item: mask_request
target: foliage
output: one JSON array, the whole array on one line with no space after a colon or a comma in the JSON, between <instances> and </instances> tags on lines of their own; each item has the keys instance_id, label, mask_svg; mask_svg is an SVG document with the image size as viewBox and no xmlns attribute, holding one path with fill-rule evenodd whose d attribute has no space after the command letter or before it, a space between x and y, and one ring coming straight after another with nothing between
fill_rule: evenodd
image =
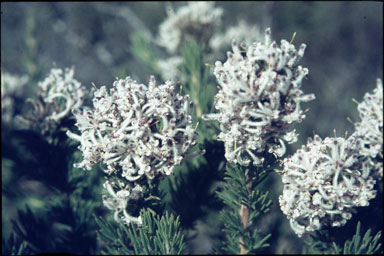
<instances>
[{"instance_id":1,"label":"foliage","mask_svg":"<svg viewBox=\"0 0 384 256\"><path fill-rule=\"evenodd\" d=\"M12 169L16 171L20 177L27 177L34 180L38 180L41 187L47 191L43 200L47 200L42 209L32 210L27 204L24 210L18 209L18 220L12 220L13 227L17 238L27 242L31 252L35 253L48 252L70 252L93 253L96 248L96 240L92 233L96 224L92 221L91 214L98 208L100 203L94 199L100 196L97 186L89 186L89 184L97 185L100 181L97 170L90 174L76 171L72 167L76 154L74 154L74 145L68 142L63 131L59 131L53 134L51 143L38 133L33 131L20 130L14 132L17 136L9 146L10 152L14 151L19 152L7 155L14 163ZM12 194L17 187L6 184L5 190Z\"/></svg>"},{"instance_id":2,"label":"foliage","mask_svg":"<svg viewBox=\"0 0 384 256\"><path fill-rule=\"evenodd\" d=\"M192 163L186 161L183 167L174 176L167 179L171 199L170 204L171 209L180 217L182 228L192 228L196 220L200 219L206 216L210 210L216 211L222 208L222 203L215 196L213 189L216 183L222 180L220 170L220 166L223 166L224 162L223 158L214 157L218 155L223 156L224 152L223 147L217 147L216 143L210 142L205 143L206 154L200 157L199 167L195 167Z\"/></svg>"},{"instance_id":3,"label":"foliage","mask_svg":"<svg viewBox=\"0 0 384 256\"><path fill-rule=\"evenodd\" d=\"M98 232L98 237L107 244L105 250L102 251L106 254L115 254L119 255L126 254L144 254L148 255L169 254L178 255L182 253L184 246L184 237L179 228L180 224L179 217L175 217L167 212L161 217L148 208L147 210L142 210L141 215L143 219L142 227L138 227L136 224L122 225L117 226L113 221L104 219L100 217L95 216L96 221L101 229Z\"/></svg>"},{"instance_id":4,"label":"foliage","mask_svg":"<svg viewBox=\"0 0 384 256\"><path fill-rule=\"evenodd\" d=\"M150 73L156 74L159 75L160 71L157 65L156 61L158 58L157 53L153 50L154 46L155 45L151 45L148 41L144 39L140 33L135 33L131 36L130 41L131 39L130 51L135 57L138 60L145 65L146 68L149 69Z\"/></svg>"},{"instance_id":5,"label":"foliage","mask_svg":"<svg viewBox=\"0 0 384 256\"><path fill-rule=\"evenodd\" d=\"M183 45L181 52L183 58L183 62L180 69L186 81L182 89L186 92L185 93L190 95L195 107L195 112L194 110L195 117L199 122L198 130L201 135L199 140L202 144L204 140L208 141L212 141L215 135L217 124L208 123L200 119L201 115L205 113L211 113L214 107L212 100L216 92L215 82L212 80L210 64L205 62L207 61L205 55L207 50L203 47L199 45L195 42Z\"/></svg>"},{"instance_id":6,"label":"foliage","mask_svg":"<svg viewBox=\"0 0 384 256\"><path fill-rule=\"evenodd\" d=\"M205 50L201 47L195 42L182 46L181 53L184 61L181 67L181 71L182 71L187 80L185 88L186 92L190 95L192 100L195 104L196 108L196 115L198 119L204 113L210 112L213 106L212 101L213 96L216 92L216 88L210 84L210 68L206 65L204 57Z\"/></svg>"},{"instance_id":7,"label":"foliage","mask_svg":"<svg viewBox=\"0 0 384 256\"><path fill-rule=\"evenodd\" d=\"M381 230L375 236L371 236L371 229L367 230L363 237L360 235L361 224L359 220L356 227L356 232L351 240L344 241L344 245L339 245L335 242L329 241L329 239L326 232L322 231L318 231L316 236L312 236L307 239L306 243L308 247L302 253L317 254L341 254L345 255L358 254L379 254L383 252L382 243L379 242L381 237Z\"/></svg>"},{"instance_id":8,"label":"foliage","mask_svg":"<svg viewBox=\"0 0 384 256\"><path fill-rule=\"evenodd\" d=\"M30 254L30 249L29 249L26 241L22 239L21 239L13 234L11 234L8 240L5 240L3 236L2 241L2 255L23 255Z\"/></svg>"},{"instance_id":9,"label":"foliage","mask_svg":"<svg viewBox=\"0 0 384 256\"><path fill-rule=\"evenodd\" d=\"M342 254L346 255L353 254L373 254L379 252L379 251L382 246L381 242L380 244L379 242L380 237L381 239L381 231L380 231L373 237L369 234L371 234L371 229L368 229L362 238L360 234L360 230L361 226L359 221L356 228L356 233L353 237L352 240L347 240L344 245ZM340 254L341 252L341 248L336 245L336 243L333 243L335 254ZM382 254L382 250L381 248L381 252Z\"/></svg>"},{"instance_id":10,"label":"foliage","mask_svg":"<svg viewBox=\"0 0 384 256\"><path fill-rule=\"evenodd\" d=\"M223 250L234 255L240 252L239 241L241 237L244 246L249 253L258 253L262 248L270 246L266 242L272 234L262 235L262 231L255 227L255 223L260 214L267 213L272 202L268 197L268 191L260 191L257 187L267 176L267 171L244 168L234 164L227 164L225 182L222 187L222 191L217 192L218 195L229 208L222 211L221 217L225 227L223 230L226 234L227 241L223 243ZM247 227L245 227L239 214L241 214L241 205L247 206L249 218Z\"/></svg>"}]
</instances>

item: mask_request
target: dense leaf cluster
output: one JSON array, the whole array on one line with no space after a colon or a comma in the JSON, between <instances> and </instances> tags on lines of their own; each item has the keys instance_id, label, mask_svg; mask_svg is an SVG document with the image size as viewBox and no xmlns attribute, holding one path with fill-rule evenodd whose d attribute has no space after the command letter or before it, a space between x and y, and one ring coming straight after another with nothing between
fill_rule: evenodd
<instances>
[{"instance_id":1,"label":"dense leaf cluster","mask_svg":"<svg viewBox=\"0 0 384 256\"><path fill-rule=\"evenodd\" d=\"M136 224L130 223L130 225L121 225L117 226L113 223L96 216L94 217L100 228L98 235L100 239L107 243L106 247L102 252L106 254L118 254L122 255L133 254L142 254L146 255L159 254L182 254L184 247L184 237L179 228L180 224L179 217L175 217L167 212L161 217L151 210L144 210L140 213L143 219L142 227L138 227Z\"/></svg>"},{"instance_id":2,"label":"dense leaf cluster","mask_svg":"<svg viewBox=\"0 0 384 256\"><path fill-rule=\"evenodd\" d=\"M272 234L263 235L263 232L255 227L256 221L261 214L267 213L272 202L268 197L268 191L260 191L257 187L267 176L267 172L260 170L253 170L231 164L227 164L225 181L227 182L222 186L222 190L217 193L220 199L222 199L229 209L224 209L221 213L222 222L225 224L223 230L226 234L227 239L223 244L224 251L235 254L240 252L240 239L243 243L244 247L248 253L257 253L263 248L270 245L266 242ZM248 210L248 224L245 226L239 215L243 204Z\"/></svg>"}]
</instances>

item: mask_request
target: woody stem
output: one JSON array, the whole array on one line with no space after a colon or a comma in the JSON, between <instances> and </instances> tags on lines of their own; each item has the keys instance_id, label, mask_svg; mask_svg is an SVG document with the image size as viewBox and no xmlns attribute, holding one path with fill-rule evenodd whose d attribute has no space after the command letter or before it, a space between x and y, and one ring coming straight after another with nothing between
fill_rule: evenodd
<instances>
[{"instance_id":1,"label":"woody stem","mask_svg":"<svg viewBox=\"0 0 384 256\"><path fill-rule=\"evenodd\" d=\"M239 212L240 218L243 225L243 232L245 232L248 226L249 218L249 211L248 207L242 204ZM240 254L243 255L248 253L247 249L243 246L244 241L242 236L241 235L239 240L240 242ZM251 194L251 177L249 173L248 174L246 178L246 186L249 194L250 192Z\"/></svg>"}]
</instances>

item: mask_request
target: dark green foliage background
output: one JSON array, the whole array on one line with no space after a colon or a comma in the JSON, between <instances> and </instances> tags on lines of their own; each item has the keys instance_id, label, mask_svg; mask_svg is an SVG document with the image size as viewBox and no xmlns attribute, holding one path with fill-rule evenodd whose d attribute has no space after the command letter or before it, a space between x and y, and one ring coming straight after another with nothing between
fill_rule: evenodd
<instances>
[{"instance_id":1,"label":"dark green foliage background","mask_svg":"<svg viewBox=\"0 0 384 256\"><path fill-rule=\"evenodd\" d=\"M306 142L306 138L316 133L322 137L333 136L333 128L339 136L344 136L345 131L353 133L353 126L347 119L358 120L357 107L352 98L361 101L364 93L372 90L376 85L376 78L383 78L383 2L254 2L230 1L215 3L224 9L223 27L234 25L242 18L252 24L258 24L263 30L268 26L272 28L272 38L278 42L282 39L290 40L293 33L297 32L294 45L307 44L306 54L300 63L309 69L309 78L303 82L302 90L307 93L315 93L317 99L302 106L310 109L305 120L296 128L300 135L298 143L288 146L287 156ZM36 86L36 82L42 80L54 64L61 68L75 65L75 78L90 88L93 81L98 87L104 85L111 86L116 76L123 78L128 75L142 83L147 83L151 71L130 52L131 37L136 33L150 32L155 38L160 23L166 18L165 2L86 3L76 2L15 3L1 2L1 70L16 74L28 74L31 78L30 86ZM49 145L45 145L37 135L18 133L10 133L2 126L2 237L9 238L12 228L11 219L16 219L18 210L25 209L26 205L34 212L38 213L36 220L44 216L61 221L73 228L40 226L42 234L54 236L56 227L61 233L77 235L84 231L84 236L80 240L89 244L64 249L74 253L95 253L102 244L97 244L94 220L90 216L69 216L74 208L90 199L97 214L103 215L105 211L101 204L100 187L101 178L97 174L80 171L68 175L69 167L73 161L67 162L63 155L49 156ZM175 171L175 177L166 178L159 186L166 192L166 209L180 215L180 222L186 236L186 253L210 253L220 246L223 235L220 230L218 214L223 205L214 195L218 182L222 182L224 175L222 143L206 142L207 150L206 160L200 159L198 163L185 161L183 165ZM282 187L278 174L272 173L263 184L263 189L267 189L272 203L270 210L259 222L258 228L273 235L267 240L271 246L265 249L264 253L300 253L304 244L290 229L288 221L279 209L278 200ZM328 239L342 243L347 239L351 240L359 219L362 225L362 234L370 227L374 236L382 227L382 183L377 198L371 201L371 206L359 210L345 227L331 230ZM75 205L64 206L58 194L75 193L79 198ZM69 215L57 216L43 212L47 207L67 209ZM26 137L30 145L36 145L36 149L23 148L23 154L14 151ZM83 230L75 221L92 219L89 230ZM43 166L52 166L50 160L57 169L48 176L40 177L41 172L47 173ZM80 192L74 192L75 188L69 185L77 182L85 185ZM39 244L48 251L61 251L64 247L51 249L50 244ZM67 150L70 146L62 143L62 154L70 154ZM57 237L56 245L64 245L69 242ZM153 51L160 57L165 56L161 49L157 48ZM181 6L185 2L172 2L173 7ZM31 151L46 156L29 155ZM130 15L129 10L135 14L138 20ZM35 159L45 159L45 162L36 162ZM31 91L37 88L27 88Z\"/></svg>"}]
</instances>

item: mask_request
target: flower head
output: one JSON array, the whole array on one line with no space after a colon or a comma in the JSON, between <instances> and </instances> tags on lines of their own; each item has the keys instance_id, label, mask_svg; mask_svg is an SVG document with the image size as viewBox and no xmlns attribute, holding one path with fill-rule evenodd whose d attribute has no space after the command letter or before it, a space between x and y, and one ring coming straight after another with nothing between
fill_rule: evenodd
<instances>
[{"instance_id":1,"label":"flower head","mask_svg":"<svg viewBox=\"0 0 384 256\"><path fill-rule=\"evenodd\" d=\"M135 181L143 177L151 179L157 176L168 175L172 173L175 166L180 164L190 148L195 145L197 135L192 120L192 104L189 100L189 95L182 96L174 92L174 83L168 81L162 85L156 85L153 76L150 80L149 86L137 83L129 77L114 82L113 87L108 92L104 85L94 93L93 103L94 109L85 108L81 111L73 110L77 121L76 125L82 134L78 135L68 131L68 136L81 142L80 148L83 153L83 161L74 165L77 167L91 169L94 164L101 163L105 166L104 171L109 174L113 173L129 181Z\"/></svg>"},{"instance_id":2,"label":"flower head","mask_svg":"<svg viewBox=\"0 0 384 256\"><path fill-rule=\"evenodd\" d=\"M383 87L381 79L377 79L377 86L372 93L366 93L362 102L358 106L358 110L361 121L355 123L355 134L360 138L361 142L361 150L362 154L370 157L372 161L377 162L376 167L378 171L379 176L383 176L383 106ZM380 160L374 161L376 156Z\"/></svg>"},{"instance_id":3,"label":"flower head","mask_svg":"<svg viewBox=\"0 0 384 256\"><path fill-rule=\"evenodd\" d=\"M55 68L53 68L47 78L41 82L37 85L41 88L41 95L43 99L47 106L52 110L47 118L52 120L57 121L61 119L69 114L71 109L76 109L82 106L84 100L85 90L81 85L81 83L74 78L74 68L68 68L64 70Z\"/></svg>"},{"instance_id":4,"label":"flower head","mask_svg":"<svg viewBox=\"0 0 384 256\"><path fill-rule=\"evenodd\" d=\"M16 106L15 102L18 100L23 98L25 92L25 88L27 84L29 79L26 75L20 76L13 75L6 72L1 72L1 116L2 124L13 125L14 115L16 111Z\"/></svg>"},{"instance_id":5,"label":"flower head","mask_svg":"<svg viewBox=\"0 0 384 256\"><path fill-rule=\"evenodd\" d=\"M228 58L224 64L218 61L215 64L214 73L219 84L219 91L215 97L215 107L219 113L203 115L205 120L216 120L220 122L221 132L217 137L225 142L225 156L229 162L234 162L246 166L252 159L255 166L264 163L261 155L266 149L271 153L281 156L285 153L285 142L292 143L297 140L293 126L301 122L305 116L300 107L300 103L315 99L314 94L304 95L300 88L303 79L308 73L308 69L296 65L304 54L305 44L301 45L298 51L287 40L282 40L279 48L276 42L271 42L270 29L266 29L265 43L256 42L248 47L243 44L239 46L237 42L233 41L232 46L233 52L227 52Z\"/></svg>"},{"instance_id":6,"label":"flower head","mask_svg":"<svg viewBox=\"0 0 384 256\"><path fill-rule=\"evenodd\" d=\"M369 205L368 201L376 196L376 192L373 188L376 181L370 175L370 170L371 166L364 156L360 154L359 149L360 140L356 136L352 136L347 139L341 138L327 138L323 140L316 134L314 139L310 138L307 144L297 151L293 156L285 158L283 161L284 166L282 178L284 185L283 193L279 198L280 208L290 221L291 227L300 238L305 232L319 230L323 226L330 226L334 227L344 225L352 216L352 207L365 206Z\"/></svg>"},{"instance_id":7,"label":"flower head","mask_svg":"<svg viewBox=\"0 0 384 256\"><path fill-rule=\"evenodd\" d=\"M240 20L237 25L226 28L225 33L215 33L210 40L209 43L210 48L215 52L219 52L228 47L233 40L235 40L238 42L243 42L247 44L251 44L252 42L259 41L263 38L264 34L262 30L256 25L251 25L247 23L243 20Z\"/></svg>"},{"instance_id":8,"label":"flower head","mask_svg":"<svg viewBox=\"0 0 384 256\"><path fill-rule=\"evenodd\" d=\"M69 117L70 110L79 108L83 104L85 93L86 95L85 88L81 86L81 83L74 78L74 69L67 68L63 71L63 69L53 68L48 76L43 81L38 83L39 89L37 93L37 98L33 100L29 98L29 102L34 106L28 116L23 116L20 120L24 121L29 128L39 128L43 133L51 129L55 130L60 120L65 117Z\"/></svg>"},{"instance_id":9,"label":"flower head","mask_svg":"<svg viewBox=\"0 0 384 256\"><path fill-rule=\"evenodd\" d=\"M214 8L214 2L188 2L188 5L180 7L175 14L172 8L168 10L168 18L159 26L159 36L157 42L159 45L166 48L168 52L173 54L180 50L181 45L192 40L199 42L208 42L209 38L211 37L215 27L219 25L221 20L221 16L223 11L221 8Z\"/></svg>"},{"instance_id":10,"label":"flower head","mask_svg":"<svg viewBox=\"0 0 384 256\"><path fill-rule=\"evenodd\" d=\"M183 61L183 57L179 56L174 56L164 59L160 59L157 61L157 65L161 73L161 77L165 80L174 80L179 79L183 81L184 82L185 80L179 68L182 65Z\"/></svg>"},{"instance_id":11,"label":"flower head","mask_svg":"<svg viewBox=\"0 0 384 256\"><path fill-rule=\"evenodd\" d=\"M132 201L136 200L141 197L142 192L142 188L137 184L132 188L127 185L126 187L116 192L114 187L117 187L115 183L110 181L106 181L103 186L108 193L107 195L103 195L103 204L108 208L115 211L114 216L115 220L120 223L125 224L132 222L141 225L142 221L140 216L138 217L131 216L127 211L128 204Z\"/></svg>"}]
</instances>

